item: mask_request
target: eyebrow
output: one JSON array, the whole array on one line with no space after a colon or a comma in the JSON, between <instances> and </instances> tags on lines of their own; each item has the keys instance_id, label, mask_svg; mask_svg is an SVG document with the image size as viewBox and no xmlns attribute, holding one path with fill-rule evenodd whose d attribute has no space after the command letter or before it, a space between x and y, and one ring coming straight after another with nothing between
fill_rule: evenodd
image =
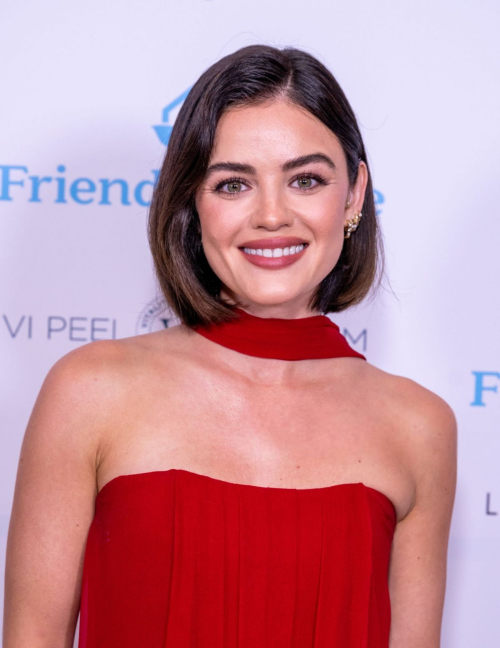
<instances>
[{"instance_id":1,"label":"eyebrow","mask_svg":"<svg viewBox=\"0 0 500 648\"><path fill-rule=\"evenodd\" d=\"M281 166L281 170L284 172L309 164L319 162L323 162L332 169L336 171L336 166L329 156L319 152L298 157L287 161ZM255 175L256 171L255 167L249 164L233 162L221 162L209 166L206 173L206 178L213 173L217 171L226 171L244 173L251 175Z\"/></svg>"}]
</instances>

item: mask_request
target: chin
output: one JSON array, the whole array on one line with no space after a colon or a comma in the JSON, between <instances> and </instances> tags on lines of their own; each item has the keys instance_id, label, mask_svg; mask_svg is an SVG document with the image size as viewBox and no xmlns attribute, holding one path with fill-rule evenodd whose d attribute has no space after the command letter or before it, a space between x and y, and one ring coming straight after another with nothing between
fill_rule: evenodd
<instances>
[{"instance_id":1,"label":"chin","mask_svg":"<svg viewBox=\"0 0 500 648\"><path fill-rule=\"evenodd\" d=\"M241 293L237 295L234 293L231 294L231 299L237 301L242 304L243 307L252 305L265 307L280 306L296 302L300 298L300 294L292 293L283 294L282 292L278 293L271 293L264 291L262 293L252 292L251 294L247 293Z\"/></svg>"}]
</instances>

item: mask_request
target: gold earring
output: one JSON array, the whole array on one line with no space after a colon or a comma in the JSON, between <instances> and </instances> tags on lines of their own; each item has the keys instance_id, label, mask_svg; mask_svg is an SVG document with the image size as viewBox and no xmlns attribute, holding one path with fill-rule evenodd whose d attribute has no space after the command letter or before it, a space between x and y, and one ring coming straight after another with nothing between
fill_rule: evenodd
<instances>
[{"instance_id":1,"label":"gold earring","mask_svg":"<svg viewBox=\"0 0 500 648\"><path fill-rule=\"evenodd\" d=\"M356 230L359 224L359 222L362 216L362 212L358 212L360 213L355 215L352 219L349 219L345 227L344 226L344 231L345 233L344 238L349 238L351 233Z\"/></svg>"}]
</instances>

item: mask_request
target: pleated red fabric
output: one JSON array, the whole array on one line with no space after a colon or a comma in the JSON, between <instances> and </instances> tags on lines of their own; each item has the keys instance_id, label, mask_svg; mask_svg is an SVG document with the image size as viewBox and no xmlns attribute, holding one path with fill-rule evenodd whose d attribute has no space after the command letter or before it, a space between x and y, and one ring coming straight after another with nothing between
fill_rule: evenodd
<instances>
[{"instance_id":1,"label":"pleated red fabric","mask_svg":"<svg viewBox=\"0 0 500 648\"><path fill-rule=\"evenodd\" d=\"M336 484L318 488L298 489L261 486L228 482L182 469L172 469L118 476L105 484L95 499L95 514L89 530L85 550L81 592L79 648L388 648L391 616L388 575L391 546L397 520L395 507L387 495L361 482ZM308 356L307 338L324 328L322 320L309 319L302 347L295 332L292 343L302 360ZM331 336L322 340L334 354ZM253 337L254 352L260 342ZM268 323L274 333L276 325Z\"/></svg>"},{"instance_id":2,"label":"pleated red fabric","mask_svg":"<svg viewBox=\"0 0 500 648\"><path fill-rule=\"evenodd\" d=\"M238 318L232 321L205 326L192 327L201 335L221 345L245 354L258 357L291 360L315 359L339 357L359 357L366 360L365 356L351 348L338 326L325 315L318 315L295 319L273 318L262 318L251 314L239 308L233 308Z\"/></svg>"}]
</instances>

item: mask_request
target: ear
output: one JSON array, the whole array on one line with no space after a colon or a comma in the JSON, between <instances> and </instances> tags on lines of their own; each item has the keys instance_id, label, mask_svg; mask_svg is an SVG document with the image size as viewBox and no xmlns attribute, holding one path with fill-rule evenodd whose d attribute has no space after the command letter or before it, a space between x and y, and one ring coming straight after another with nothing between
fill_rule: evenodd
<instances>
[{"instance_id":1,"label":"ear","mask_svg":"<svg viewBox=\"0 0 500 648\"><path fill-rule=\"evenodd\" d=\"M356 182L353 188L349 191L348 198L345 209L346 222L354 217L354 215L362 211L368 179L368 170L364 161L360 161L358 168L358 172Z\"/></svg>"}]
</instances>

